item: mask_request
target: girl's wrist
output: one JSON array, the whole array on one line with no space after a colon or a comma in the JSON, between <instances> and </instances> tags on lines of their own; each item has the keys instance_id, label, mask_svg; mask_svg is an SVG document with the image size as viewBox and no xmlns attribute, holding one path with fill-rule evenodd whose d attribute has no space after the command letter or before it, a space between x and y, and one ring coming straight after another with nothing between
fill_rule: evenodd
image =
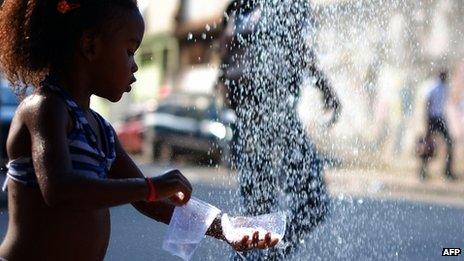
<instances>
[{"instance_id":1,"label":"girl's wrist","mask_svg":"<svg viewBox=\"0 0 464 261\"><path fill-rule=\"evenodd\" d=\"M219 214L214 220L208 229L206 233L208 235L220 240L226 241L227 243L227 240L224 235L223 233L221 221L221 214Z\"/></svg>"},{"instance_id":2,"label":"girl's wrist","mask_svg":"<svg viewBox=\"0 0 464 261\"><path fill-rule=\"evenodd\" d=\"M156 188L151 178L145 177L145 181L148 189L148 192L145 200L148 202L155 202L157 199L157 193Z\"/></svg>"}]
</instances>

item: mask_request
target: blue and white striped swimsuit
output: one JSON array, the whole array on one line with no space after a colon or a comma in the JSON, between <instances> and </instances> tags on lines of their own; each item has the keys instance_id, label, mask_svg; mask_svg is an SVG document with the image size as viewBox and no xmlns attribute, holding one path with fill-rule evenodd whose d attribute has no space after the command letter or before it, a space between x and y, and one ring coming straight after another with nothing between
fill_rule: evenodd
<instances>
[{"instance_id":1,"label":"blue and white striped swimsuit","mask_svg":"<svg viewBox=\"0 0 464 261\"><path fill-rule=\"evenodd\" d=\"M43 86L59 93L65 101L71 116L74 120L74 128L67 136L68 143L72 167L78 174L93 177L105 179L110 168L116 157L115 148L115 132L109 123L100 115L96 112L92 110L92 112L98 122L102 146L100 150L97 141L97 136L86 119L83 111L74 100L63 89L52 83L50 79L43 81ZM28 186L36 186L38 185L31 157L27 158L20 158L9 161L7 165L8 170L7 177L3 186L5 192L9 178Z\"/></svg>"}]
</instances>

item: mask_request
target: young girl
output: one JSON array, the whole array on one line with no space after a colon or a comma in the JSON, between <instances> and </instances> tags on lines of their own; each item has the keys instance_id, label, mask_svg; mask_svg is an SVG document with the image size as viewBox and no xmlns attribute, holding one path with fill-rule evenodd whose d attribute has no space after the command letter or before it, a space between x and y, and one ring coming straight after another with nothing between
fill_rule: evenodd
<instances>
[{"instance_id":1,"label":"young girl","mask_svg":"<svg viewBox=\"0 0 464 261\"><path fill-rule=\"evenodd\" d=\"M138 68L134 60L134 54L143 38L144 24L135 0L6 0L2 7L0 17L0 63L5 74L17 92L31 86L35 91L22 101L13 120L7 142L7 148L9 159L7 180L5 184L8 190L9 212L8 230L0 249L0 257L10 260L103 260L108 245L110 229L109 207L130 203L143 214L165 223L169 222L175 205L185 204L189 200L192 190L190 183L177 169L157 177L145 178L136 165L122 148L110 124L89 108L90 96L96 95L117 103L125 91L129 92ZM236 250L244 250L274 246L277 242L267 234L264 240L259 240L256 232L251 240L246 236L239 242L229 242ZM207 234L223 239L218 218L209 229Z\"/></svg>"}]
</instances>

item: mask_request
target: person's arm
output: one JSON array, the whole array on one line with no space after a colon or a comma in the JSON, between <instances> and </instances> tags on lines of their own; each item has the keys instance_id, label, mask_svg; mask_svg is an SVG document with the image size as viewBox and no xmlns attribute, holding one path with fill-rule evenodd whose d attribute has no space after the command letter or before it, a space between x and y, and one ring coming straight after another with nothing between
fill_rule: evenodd
<instances>
[{"instance_id":1,"label":"person's arm","mask_svg":"<svg viewBox=\"0 0 464 261\"><path fill-rule=\"evenodd\" d=\"M135 163L125 151L122 147L116 136L115 138L117 159L114 163L109 175L110 178L119 179L136 178L140 178L144 176ZM132 204L138 211L146 216L166 224L169 224L175 207L170 201L146 202L142 200L141 201L133 202ZM220 219L218 216L208 230L207 234L216 238L224 240L225 239L222 233L222 228L220 224Z\"/></svg>"},{"instance_id":2,"label":"person's arm","mask_svg":"<svg viewBox=\"0 0 464 261\"><path fill-rule=\"evenodd\" d=\"M319 89L322 93L322 96L325 110L329 110L329 109L333 110L334 115L332 121L333 122L337 122L341 109L341 105L340 101L329 80L321 68L319 68L317 58L313 52L307 48L305 48L305 65L308 70L310 75L316 79L315 83L315 87Z\"/></svg>"},{"instance_id":3,"label":"person's arm","mask_svg":"<svg viewBox=\"0 0 464 261\"><path fill-rule=\"evenodd\" d=\"M32 147L31 149L34 168L42 196L46 204L55 208L83 209L88 210L106 208L143 200L146 198L149 190L145 180L139 177L120 179L101 179L81 175L72 169L67 140L67 126L69 118L65 104L60 98L54 95L34 95L28 102L27 108L22 111L21 119L26 125L30 133ZM167 189L160 191L161 196L166 198L175 194L176 188L183 186L186 196L190 195L185 181L170 177L169 180L152 180L156 183L165 184Z\"/></svg>"},{"instance_id":4,"label":"person's arm","mask_svg":"<svg viewBox=\"0 0 464 261\"><path fill-rule=\"evenodd\" d=\"M323 95L323 99L326 110L327 109L331 108L334 109L334 110L341 106L338 98L330 82L325 74L318 66L315 61L310 64L309 64L308 68L312 77L315 77L316 80L315 85L322 93Z\"/></svg>"},{"instance_id":5,"label":"person's arm","mask_svg":"<svg viewBox=\"0 0 464 261\"><path fill-rule=\"evenodd\" d=\"M278 239L272 239L270 234L268 233L263 240L259 240L258 233L254 233L252 239L245 235L240 242L228 242L223 234L220 215L218 215L208 229L206 235L225 241L238 251L244 251L256 248L263 249L274 246L278 243ZM143 174L126 152L125 152L116 136L116 145L117 159L113 165L112 169L109 174L110 178L121 179L143 177ZM175 206L171 202L167 201L148 202L142 201L138 201L131 204L141 213L148 217L169 225Z\"/></svg>"},{"instance_id":6,"label":"person's arm","mask_svg":"<svg viewBox=\"0 0 464 261\"><path fill-rule=\"evenodd\" d=\"M118 179L137 178L143 177L143 174L132 159L130 157L123 149L117 137L115 136L117 159L114 163L109 175L110 178ZM166 224L169 224L175 207L170 201L148 202L142 201L133 202L132 204L138 211L146 216ZM208 230L207 235L223 240L225 239L222 233L222 229L219 215Z\"/></svg>"},{"instance_id":7,"label":"person's arm","mask_svg":"<svg viewBox=\"0 0 464 261\"><path fill-rule=\"evenodd\" d=\"M312 76L316 78L315 86L322 92L326 103L333 97L335 96L335 93L329 81L324 73L316 64L312 64L309 68L309 70Z\"/></svg>"},{"instance_id":8,"label":"person's arm","mask_svg":"<svg viewBox=\"0 0 464 261\"><path fill-rule=\"evenodd\" d=\"M238 9L240 4L238 0L233 0L226 8L223 15L219 30L219 38L217 44L218 51L220 60L224 61L227 55L229 55L229 50L233 35L233 31L227 31L232 29L229 24L231 21L233 22L235 18L233 18L234 14Z\"/></svg>"},{"instance_id":9,"label":"person's arm","mask_svg":"<svg viewBox=\"0 0 464 261\"><path fill-rule=\"evenodd\" d=\"M144 175L134 162L125 151L122 147L116 135L115 137L116 151L117 156L109 173L109 178L118 180L122 180L134 178L144 178ZM131 203L138 211L146 216L163 223L168 224L170 222L175 206L171 201L167 200L158 201L154 202L147 202L142 199ZM155 188L159 190L159 187Z\"/></svg>"},{"instance_id":10,"label":"person's arm","mask_svg":"<svg viewBox=\"0 0 464 261\"><path fill-rule=\"evenodd\" d=\"M227 241L223 233L221 222L221 218L219 214L214 220L210 227L208 229L206 233L206 235L216 238L220 240Z\"/></svg>"}]
</instances>

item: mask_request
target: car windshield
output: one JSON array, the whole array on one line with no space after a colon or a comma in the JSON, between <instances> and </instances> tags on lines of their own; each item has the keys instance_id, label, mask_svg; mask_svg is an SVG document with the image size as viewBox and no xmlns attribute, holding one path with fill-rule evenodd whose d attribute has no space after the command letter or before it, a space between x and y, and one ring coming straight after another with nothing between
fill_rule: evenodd
<instances>
[{"instance_id":1,"label":"car windshield","mask_svg":"<svg viewBox=\"0 0 464 261\"><path fill-rule=\"evenodd\" d=\"M208 119L216 119L218 116L217 109L214 102L213 98L207 96L203 96L175 95L158 106L156 111L159 113L166 113L171 114L182 117L192 118L197 120Z\"/></svg>"}]
</instances>

